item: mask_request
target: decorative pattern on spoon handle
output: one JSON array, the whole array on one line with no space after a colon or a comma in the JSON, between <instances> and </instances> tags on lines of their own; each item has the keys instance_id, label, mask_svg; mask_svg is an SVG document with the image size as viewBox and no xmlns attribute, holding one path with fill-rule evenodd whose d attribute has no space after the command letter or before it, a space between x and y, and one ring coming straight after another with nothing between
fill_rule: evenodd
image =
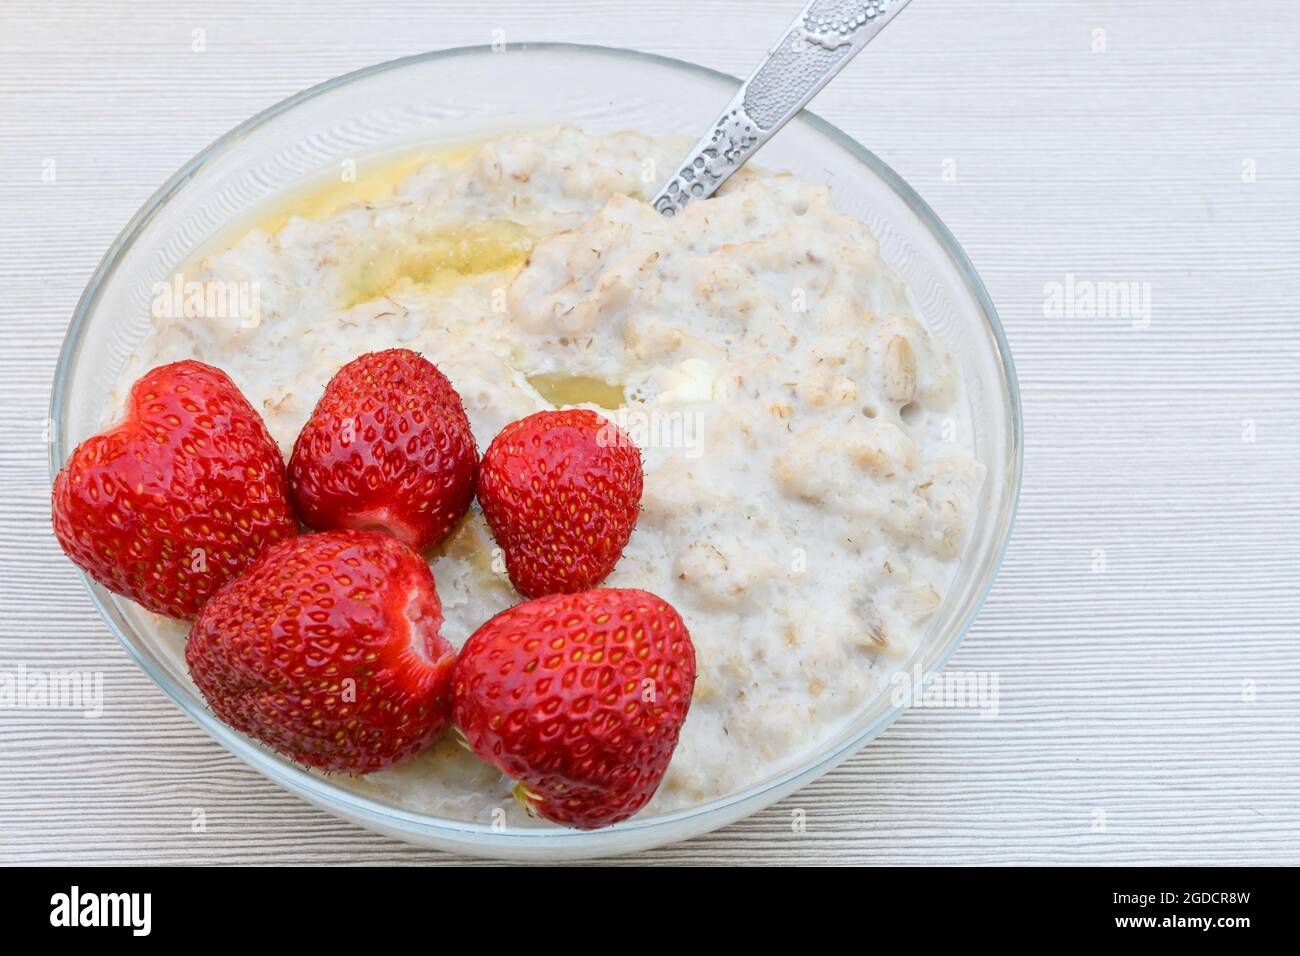
<instances>
[{"instance_id":1,"label":"decorative pattern on spoon handle","mask_svg":"<svg viewBox=\"0 0 1300 956\"><path fill-rule=\"evenodd\" d=\"M707 198L822 89L845 64L874 38L909 0L811 0L739 90L708 133L696 145L652 202L663 215L673 216L692 200Z\"/></svg>"}]
</instances>

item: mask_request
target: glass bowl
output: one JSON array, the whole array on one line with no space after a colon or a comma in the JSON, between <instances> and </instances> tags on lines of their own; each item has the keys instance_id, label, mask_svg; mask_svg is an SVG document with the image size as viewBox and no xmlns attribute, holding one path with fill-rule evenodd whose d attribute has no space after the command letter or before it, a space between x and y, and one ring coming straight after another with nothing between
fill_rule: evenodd
<instances>
[{"instance_id":1,"label":"glass bowl","mask_svg":"<svg viewBox=\"0 0 1300 956\"><path fill-rule=\"evenodd\" d=\"M103 406L128 358L147 332L151 291L205 245L273 197L309 182L349 158L466 142L488 134L560 121L597 131L634 129L657 135L699 135L739 86L735 78L680 61L625 50L566 44L518 44L496 53L489 47L460 48L406 58L360 70L291 97L230 131L185 165L148 200L108 250L78 304L61 352L52 394L51 475L79 442L100 428ZM884 257L907 280L924 320L963 364L975 433L975 453L988 469L973 527L954 580L908 668L941 669L970 625L992 583L1012 527L1021 471L1021 422L1016 378L1007 344L988 294L960 246L920 197L883 162L838 129L805 111L765 148L758 162L830 185L836 205L867 223L880 240ZM158 639L137 606L87 580L92 600L126 649L194 721L247 764L311 803L371 829L422 845L501 859L569 859L629 852L689 838L731 823L776 801L828 771L883 731L901 710L885 695L868 702L843 730L783 772L743 790L692 808L655 816L640 815L610 828L590 832L547 827L502 827L417 813L355 792L279 758L214 718L191 683L177 650Z\"/></svg>"}]
</instances>

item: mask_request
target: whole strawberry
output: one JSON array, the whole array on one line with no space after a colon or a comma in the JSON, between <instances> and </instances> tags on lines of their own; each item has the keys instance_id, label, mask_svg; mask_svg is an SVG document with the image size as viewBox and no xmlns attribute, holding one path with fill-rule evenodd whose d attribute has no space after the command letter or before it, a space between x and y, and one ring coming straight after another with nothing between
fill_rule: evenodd
<instances>
[{"instance_id":1,"label":"whole strawberry","mask_svg":"<svg viewBox=\"0 0 1300 956\"><path fill-rule=\"evenodd\" d=\"M478 480L478 497L485 517L504 555L507 572L516 588L527 597L576 592L595 587L612 572L636 524L643 485L641 454L624 431L590 410L543 411L507 425L493 441L484 456Z\"/></svg>"},{"instance_id":2,"label":"whole strawberry","mask_svg":"<svg viewBox=\"0 0 1300 956\"><path fill-rule=\"evenodd\" d=\"M69 557L99 583L157 613L184 619L192 618L208 598L272 543L295 534L299 528L286 498L284 461L262 420L224 372L193 360L153 368L132 386L121 422L79 444L55 479L52 497L52 519L55 536Z\"/></svg>"},{"instance_id":3,"label":"whole strawberry","mask_svg":"<svg viewBox=\"0 0 1300 956\"><path fill-rule=\"evenodd\" d=\"M226 586L203 608L191 629L185 655L193 679L215 714L226 723L294 760L321 769L359 774L383 769L427 747L443 733L449 723L455 650L440 634L443 617L432 574L422 558L393 537L375 532L336 531L303 535L277 545Z\"/></svg>"},{"instance_id":4,"label":"whole strawberry","mask_svg":"<svg viewBox=\"0 0 1300 956\"><path fill-rule=\"evenodd\" d=\"M466 642L456 666L454 717L471 750L520 783L515 794L530 810L556 822L587 830L616 823L636 813L654 794L668 766L691 701L696 671L693 645L682 619L672 607L651 593L634 589L601 589L566 595L552 595L511 607L481 626Z\"/></svg>"},{"instance_id":5,"label":"whole strawberry","mask_svg":"<svg viewBox=\"0 0 1300 956\"><path fill-rule=\"evenodd\" d=\"M362 355L343 367L331 381L295 443L288 468L291 501L304 524L318 530L345 528L385 531L420 551L437 543L468 510L474 494L478 450L461 400L447 378L429 362L411 350L394 349Z\"/></svg>"}]
</instances>

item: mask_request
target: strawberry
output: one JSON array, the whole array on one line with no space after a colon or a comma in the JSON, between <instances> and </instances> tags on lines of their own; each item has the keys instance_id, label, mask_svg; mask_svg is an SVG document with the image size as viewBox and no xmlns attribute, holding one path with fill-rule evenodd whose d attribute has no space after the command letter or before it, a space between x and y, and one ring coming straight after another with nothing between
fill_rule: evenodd
<instances>
[{"instance_id":1,"label":"strawberry","mask_svg":"<svg viewBox=\"0 0 1300 956\"><path fill-rule=\"evenodd\" d=\"M193 679L215 714L226 723L296 761L319 769L360 774L383 769L427 747L443 733L449 722L455 650L440 633L443 617L431 570L419 555L389 535L363 531L336 531L302 535L272 547L240 576L229 582L201 611L191 629L184 653Z\"/></svg>"},{"instance_id":2,"label":"strawberry","mask_svg":"<svg viewBox=\"0 0 1300 956\"><path fill-rule=\"evenodd\" d=\"M472 751L520 783L514 793L529 810L555 822L587 830L615 823L634 815L654 794L668 766L690 704L695 678L695 655L690 637L679 613L657 596L637 589L601 589L572 594L551 595L509 608L480 627L463 647L454 675L454 718Z\"/></svg>"},{"instance_id":3,"label":"strawberry","mask_svg":"<svg viewBox=\"0 0 1300 956\"><path fill-rule=\"evenodd\" d=\"M132 386L121 422L79 444L53 482L52 521L56 538L69 557L99 583L157 613L184 619L192 618L208 598L272 543L297 533L298 526L286 497L284 461L262 420L224 372L193 360L155 367Z\"/></svg>"},{"instance_id":4,"label":"strawberry","mask_svg":"<svg viewBox=\"0 0 1300 956\"><path fill-rule=\"evenodd\" d=\"M333 377L294 446L288 468L291 501L304 524L318 530L345 528L385 531L421 552L439 541L468 510L474 494L478 450L461 400L447 378L433 365L411 350L394 349L365 354L347 364Z\"/></svg>"},{"instance_id":5,"label":"strawberry","mask_svg":"<svg viewBox=\"0 0 1300 956\"><path fill-rule=\"evenodd\" d=\"M638 516L644 478L639 450L621 429L590 410L543 411L507 425L490 444L481 464L477 493L485 517L504 555L507 572L518 591L527 597L583 591L596 586L611 573L631 535Z\"/></svg>"}]
</instances>

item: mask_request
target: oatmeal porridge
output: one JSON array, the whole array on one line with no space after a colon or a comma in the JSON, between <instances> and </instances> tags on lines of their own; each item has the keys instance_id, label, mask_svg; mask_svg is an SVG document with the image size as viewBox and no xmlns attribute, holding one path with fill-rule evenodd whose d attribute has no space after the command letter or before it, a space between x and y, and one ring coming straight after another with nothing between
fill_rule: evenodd
<instances>
[{"instance_id":1,"label":"oatmeal porridge","mask_svg":"<svg viewBox=\"0 0 1300 956\"><path fill-rule=\"evenodd\" d=\"M481 452L504 425L539 410L580 405L615 420L643 448L645 488L637 530L605 586L644 588L675 605L688 626L699 662L694 699L670 768L647 813L694 805L747 786L797 761L888 689L889 675L913 650L953 576L983 475L970 447L969 415L959 365L927 331L902 279L883 261L867 227L836 210L830 190L787 175L744 169L716 197L666 219L645 202L657 184L645 171L671 168L681 147L632 133L593 135L563 127L506 135L457 153L404 160L346 203L304 199L184 270L186 282L255 289L255 315L239 308L160 317L123 374L114 413L132 381L159 364L192 357L225 370L257 409L286 456L333 373L361 353L399 346L420 352L448 376L463 399ZM488 822L499 807L513 823L527 818L510 797L511 781L448 738L398 767L340 783L420 811ZM429 557L446 617L443 633L458 647L481 622L518 601L478 506ZM152 624L179 650L186 625L159 617Z\"/></svg>"}]
</instances>

